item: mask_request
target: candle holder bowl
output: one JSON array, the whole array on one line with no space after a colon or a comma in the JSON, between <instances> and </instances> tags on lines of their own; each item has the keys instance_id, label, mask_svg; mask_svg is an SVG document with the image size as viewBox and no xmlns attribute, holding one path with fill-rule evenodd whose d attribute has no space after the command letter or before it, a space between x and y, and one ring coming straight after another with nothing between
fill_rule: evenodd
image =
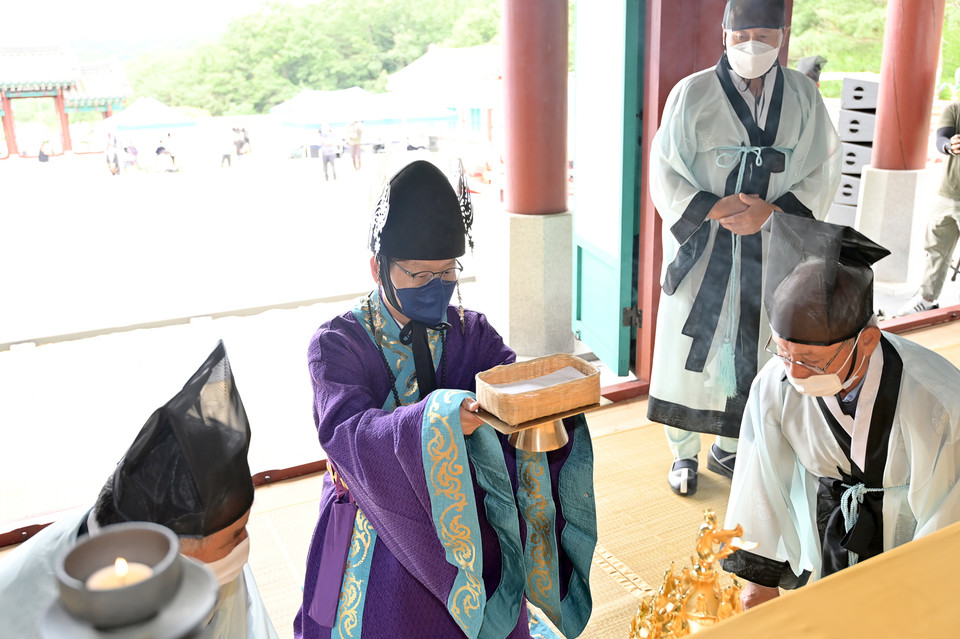
<instances>
[{"instance_id":1,"label":"candle holder bowl","mask_svg":"<svg viewBox=\"0 0 960 639\"><path fill-rule=\"evenodd\" d=\"M97 535L82 537L76 546L66 553L56 567L61 603L68 613L101 629L111 629L142 622L154 616L172 599L180 584L182 569L179 553L179 540L173 531L157 524L142 522L129 522L104 527ZM111 566L118 557L148 565L154 571L149 577L139 582L113 589L91 590L86 585L87 579L96 571L106 566Z\"/></svg>"}]
</instances>

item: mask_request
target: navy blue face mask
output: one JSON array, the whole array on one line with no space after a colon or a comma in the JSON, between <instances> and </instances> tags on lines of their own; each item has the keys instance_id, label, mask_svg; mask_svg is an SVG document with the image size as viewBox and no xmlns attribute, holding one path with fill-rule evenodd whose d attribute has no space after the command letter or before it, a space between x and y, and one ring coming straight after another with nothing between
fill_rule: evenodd
<instances>
[{"instance_id":1,"label":"navy blue face mask","mask_svg":"<svg viewBox=\"0 0 960 639\"><path fill-rule=\"evenodd\" d=\"M400 310L406 317L429 326L433 326L445 321L447 308L458 282L446 282L437 276L426 285L416 288L395 289L396 295L401 306Z\"/></svg>"}]
</instances>

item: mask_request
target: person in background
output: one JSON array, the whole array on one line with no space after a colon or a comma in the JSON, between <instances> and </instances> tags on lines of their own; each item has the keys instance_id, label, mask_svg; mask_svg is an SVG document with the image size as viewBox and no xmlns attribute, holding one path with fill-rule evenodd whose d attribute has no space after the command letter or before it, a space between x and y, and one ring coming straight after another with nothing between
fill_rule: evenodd
<instances>
[{"instance_id":1,"label":"person in background","mask_svg":"<svg viewBox=\"0 0 960 639\"><path fill-rule=\"evenodd\" d=\"M741 594L745 609L779 595L779 588L796 588L812 578L821 578L960 520L960 371L941 356L909 340L879 330L873 308L873 264L890 252L851 228L775 212L771 222L770 251L779 257L768 262L764 303L773 333L767 347L775 355L756 376L744 415L737 463L726 513L726 526L743 525L743 538L759 544L752 551L740 550L723 560L724 569L747 581Z\"/></svg>"},{"instance_id":2,"label":"person in background","mask_svg":"<svg viewBox=\"0 0 960 639\"><path fill-rule=\"evenodd\" d=\"M516 359L483 314L451 304L474 215L461 165L455 191L446 175L432 163L415 160L390 179L375 210L370 237L370 272L377 287L351 310L323 324L309 343L308 357L318 438L328 460L317 522L307 558L302 604L293 626L297 638L457 637L528 638L535 623L528 601L545 613L567 638L580 635L593 608L588 577L596 539L592 445L583 414L563 421L571 440L562 448L546 453L520 452L476 414L475 379L477 373Z\"/></svg>"},{"instance_id":3,"label":"person in background","mask_svg":"<svg viewBox=\"0 0 960 639\"><path fill-rule=\"evenodd\" d=\"M819 88L820 85L820 77L823 67L827 63L827 59L818 55L801 58L797 63L797 70L806 75L814 81Z\"/></svg>"},{"instance_id":4,"label":"person in background","mask_svg":"<svg viewBox=\"0 0 960 639\"><path fill-rule=\"evenodd\" d=\"M323 170L325 181L330 181L330 174L335 182L337 178L336 173L336 160L340 151L339 141L334 135L332 129L328 126L324 126L320 132L321 136L320 141L321 149L320 149L323 166Z\"/></svg>"},{"instance_id":5,"label":"person in background","mask_svg":"<svg viewBox=\"0 0 960 639\"><path fill-rule=\"evenodd\" d=\"M347 139L350 149L351 159L355 170L360 170L361 166L362 142L362 123L358 120L354 120L349 126L347 130Z\"/></svg>"},{"instance_id":6,"label":"person in background","mask_svg":"<svg viewBox=\"0 0 960 639\"><path fill-rule=\"evenodd\" d=\"M661 126L652 142L650 187L653 201L662 219L663 268L648 405L648 419L663 424L674 460L667 476L669 487L681 497L697 492L701 432L718 436L706 455L709 470L731 477L736 463L737 438L748 390L758 368L768 357L762 347L767 333L761 307L762 265L767 252L759 230L774 210L805 217L825 217L840 179L840 141L817 89L801 72L781 67L777 59L785 36L785 14L783 0L728 0L721 27L725 51L716 67L698 72L678 82L667 99Z\"/></svg>"},{"instance_id":7,"label":"person in background","mask_svg":"<svg viewBox=\"0 0 960 639\"><path fill-rule=\"evenodd\" d=\"M167 527L179 536L182 554L204 563L217 577L220 589L216 606L202 636L218 639L274 639L278 638L247 562L250 544L246 526L255 494L247 459L251 432L222 341L176 395L151 415L103 487L93 507L75 511L47 527L0 561L0 628L4 637L37 638L39 620L59 595L54 562L84 534L96 535L103 526L131 521L153 522Z\"/></svg>"},{"instance_id":8,"label":"person in background","mask_svg":"<svg viewBox=\"0 0 960 639\"><path fill-rule=\"evenodd\" d=\"M251 150L249 134L244 127L234 127L232 130L234 134L235 155L238 156L249 154Z\"/></svg>"},{"instance_id":9,"label":"person in background","mask_svg":"<svg viewBox=\"0 0 960 639\"><path fill-rule=\"evenodd\" d=\"M122 143L122 169L123 173L127 173L131 169L135 170L139 169L138 158L138 150L132 142L130 143Z\"/></svg>"},{"instance_id":10,"label":"person in background","mask_svg":"<svg viewBox=\"0 0 960 639\"><path fill-rule=\"evenodd\" d=\"M166 138L162 138L158 142L155 152L157 160L157 165L160 170L167 172L177 172L178 168L176 162L176 156L172 147L172 136L168 133Z\"/></svg>"},{"instance_id":11,"label":"person in background","mask_svg":"<svg viewBox=\"0 0 960 639\"><path fill-rule=\"evenodd\" d=\"M960 102L955 101L945 107L938 122L936 148L947 157L938 191L933 197L932 215L926 227L924 247L925 255L924 268L920 290L895 313L900 316L939 308L939 299L960 233L960 156Z\"/></svg>"},{"instance_id":12,"label":"person in background","mask_svg":"<svg viewBox=\"0 0 960 639\"><path fill-rule=\"evenodd\" d=\"M220 168L232 168L233 156L238 151L237 138L237 129L234 128L229 131L224 130L221 136L218 136L218 144L221 156L220 161Z\"/></svg>"},{"instance_id":13,"label":"person in background","mask_svg":"<svg viewBox=\"0 0 960 639\"><path fill-rule=\"evenodd\" d=\"M119 175L121 170L120 163L120 147L116 137L111 135L108 140L108 144L105 153L105 157L108 169L111 175Z\"/></svg>"}]
</instances>

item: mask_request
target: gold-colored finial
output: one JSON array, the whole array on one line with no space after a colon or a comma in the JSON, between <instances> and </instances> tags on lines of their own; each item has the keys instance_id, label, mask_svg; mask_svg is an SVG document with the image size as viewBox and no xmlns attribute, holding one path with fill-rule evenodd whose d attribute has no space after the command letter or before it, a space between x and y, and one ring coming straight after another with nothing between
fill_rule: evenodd
<instances>
[{"instance_id":1,"label":"gold-colored finial","mask_svg":"<svg viewBox=\"0 0 960 639\"><path fill-rule=\"evenodd\" d=\"M720 560L739 549L746 549L754 545L742 542L742 525L732 529L722 529L714 511L707 510L698 531L696 543L696 555L691 557L691 567L685 567L677 574L672 563L665 573L663 583L658 592L643 598L631 623L629 639L675 639L698 631L741 611L739 582L734 578L731 586L721 588L715 567Z\"/></svg>"}]
</instances>

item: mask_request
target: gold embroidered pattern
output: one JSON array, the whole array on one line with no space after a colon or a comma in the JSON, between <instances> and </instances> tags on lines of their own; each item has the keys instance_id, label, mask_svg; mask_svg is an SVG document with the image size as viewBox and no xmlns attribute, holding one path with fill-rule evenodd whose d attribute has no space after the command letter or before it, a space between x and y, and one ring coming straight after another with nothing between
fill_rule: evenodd
<instances>
[{"instance_id":1,"label":"gold embroidered pattern","mask_svg":"<svg viewBox=\"0 0 960 639\"><path fill-rule=\"evenodd\" d=\"M356 568L363 563L371 549L372 539L369 521L362 512L358 510L356 518L354 532L351 539L351 545L345 570L338 609L337 628L341 637L353 637L359 622L359 607L362 600L363 582L356 578Z\"/></svg>"},{"instance_id":2,"label":"gold embroidered pattern","mask_svg":"<svg viewBox=\"0 0 960 639\"><path fill-rule=\"evenodd\" d=\"M477 553L471 530L462 520L462 514L468 503L463 484L464 465L459 459L459 452L447 416L440 413L441 403L449 404L450 392L440 392L433 395L428 409L427 418L430 425L426 451L430 461L429 478L433 495L443 497L446 505L439 516L440 541L451 555L457 566L466 576L466 583L456 590L451 597L451 611L460 626L465 629L469 626L462 619L480 609L483 584L477 575L479 571L476 565Z\"/></svg>"},{"instance_id":3,"label":"gold embroidered pattern","mask_svg":"<svg viewBox=\"0 0 960 639\"><path fill-rule=\"evenodd\" d=\"M395 354L398 358L397 367L397 372L402 369L409 356L409 349L396 340L387 336L384 330L385 324L385 318L382 312L376 293L371 293L361 304L362 315L367 329L375 335L383 348ZM372 314L373 326L369 326L369 318Z\"/></svg>"},{"instance_id":4,"label":"gold embroidered pattern","mask_svg":"<svg viewBox=\"0 0 960 639\"><path fill-rule=\"evenodd\" d=\"M343 479L339 474L333 464L328 459L328 471L330 474L332 482L335 487L339 484L345 491L349 490Z\"/></svg>"},{"instance_id":5,"label":"gold embroidered pattern","mask_svg":"<svg viewBox=\"0 0 960 639\"><path fill-rule=\"evenodd\" d=\"M546 512L547 500L541 493L541 479L547 471L540 462L541 454L522 452L520 460L520 490L525 496L528 505L525 514L528 524L528 545L530 557L532 561L527 578L527 596L537 606L550 617L555 618L556 612L552 608L546 595L552 588L552 571L554 559L552 545L550 541L553 532L551 521Z\"/></svg>"},{"instance_id":6,"label":"gold embroidered pattern","mask_svg":"<svg viewBox=\"0 0 960 639\"><path fill-rule=\"evenodd\" d=\"M402 383L402 388L397 389L407 403L414 403L419 397L419 391L417 379L415 374L411 374L404 380L400 380L400 373L406 364L410 356L410 348L387 336L384 331L385 319L377 294L372 293L362 302L361 309L364 317L368 318L372 314L374 326L369 326L369 320L365 320L368 329L380 343L383 349L395 355L396 359L394 375ZM438 352L441 347L441 335L439 331L428 330L428 344L432 355ZM368 308L373 313L368 313Z\"/></svg>"},{"instance_id":7,"label":"gold embroidered pattern","mask_svg":"<svg viewBox=\"0 0 960 639\"><path fill-rule=\"evenodd\" d=\"M480 596L483 586L481 579L473 573L466 573L467 584L456 590L451 597L451 606L450 611L456 621L465 632L469 632L469 628L464 619L469 617L480 610Z\"/></svg>"}]
</instances>

